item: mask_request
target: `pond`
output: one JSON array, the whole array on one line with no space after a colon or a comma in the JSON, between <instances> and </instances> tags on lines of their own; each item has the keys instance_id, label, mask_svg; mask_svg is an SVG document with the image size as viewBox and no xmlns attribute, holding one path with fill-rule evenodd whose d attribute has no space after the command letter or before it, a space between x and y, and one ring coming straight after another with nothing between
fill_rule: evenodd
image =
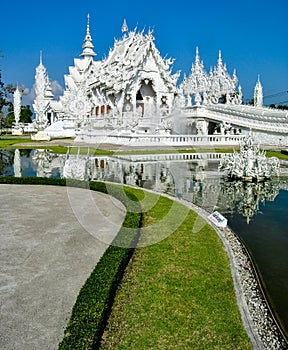
<instances>
[{"instance_id":1,"label":"pond","mask_svg":"<svg viewBox=\"0 0 288 350\"><path fill-rule=\"evenodd\" d=\"M0 176L21 176L58 177L101 180L141 187L187 200L211 212L218 209L228 220L228 224L244 243L253 259L267 297L272 308L284 331L288 336L288 260L287 256L288 246L287 210L288 200L288 176L282 176L272 181L257 183L227 182L219 175L218 166L221 155L189 154L141 155L102 157L93 157L56 155L46 150L1 150L0 165Z\"/></svg>"}]
</instances>

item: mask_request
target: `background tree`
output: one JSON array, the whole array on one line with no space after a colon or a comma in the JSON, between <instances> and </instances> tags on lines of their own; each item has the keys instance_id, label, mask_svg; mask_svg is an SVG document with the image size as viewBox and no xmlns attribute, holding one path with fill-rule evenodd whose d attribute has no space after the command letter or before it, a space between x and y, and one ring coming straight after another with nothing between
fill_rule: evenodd
<instances>
[{"instance_id":1,"label":"background tree","mask_svg":"<svg viewBox=\"0 0 288 350\"><path fill-rule=\"evenodd\" d=\"M3 81L2 80L2 72L0 68L0 113L2 112L3 114L3 108L6 104L6 94Z\"/></svg>"},{"instance_id":2,"label":"background tree","mask_svg":"<svg viewBox=\"0 0 288 350\"><path fill-rule=\"evenodd\" d=\"M13 110L13 104L9 104L8 107L8 112L5 119L5 123L4 124L6 128L11 128L14 122L15 122L15 118Z\"/></svg>"},{"instance_id":3,"label":"background tree","mask_svg":"<svg viewBox=\"0 0 288 350\"><path fill-rule=\"evenodd\" d=\"M287 105L283 105L279 104L277 108L281 110L288 110L288 106Z\"/></svg>"},{"instance_id":4,"label":"background tree","mask_svg":"<svg viewBox=\"0 0 288 350\"><path fill-rule=\"evenodd\" d=\"M31 118L33 114L33 113L30 108L30 105L24 105L26 106L21 106L20 121L20 122L25 123L30 123L32 122L32 118Z\"/></svg>"},{"instance_id":5,"label":"background tree","mask_svg":"<svg viewBox=\"0 0 288 350\"><path fill-rule=\"evenodd\" d=\"M4 84L2 80L2 72L0 67L0 134L1 136L1 132L3 125L4 127L5 122L3 110L4 104L5 106L4 91ZM2 51L0 49L0 55ZM2 58L1 54L0 57L1 58Z\"/></svg>"},{"instance_id":6,"label":"background tree","mask_svg":"<svg viewBox=\"0 0 288 350\"><path fill-rule=\"evenodd\" d=\"M21 106L20 116L20 120L19 121L23 123L31 123L32 121L31 117L32 117L33 114L31 110L29 105L24 105L26 106ZM15 120L13 104L12 104L8 106L8 112L5 119L5 127L10 128L12 127Z\"/></svg>"}]
</instances>

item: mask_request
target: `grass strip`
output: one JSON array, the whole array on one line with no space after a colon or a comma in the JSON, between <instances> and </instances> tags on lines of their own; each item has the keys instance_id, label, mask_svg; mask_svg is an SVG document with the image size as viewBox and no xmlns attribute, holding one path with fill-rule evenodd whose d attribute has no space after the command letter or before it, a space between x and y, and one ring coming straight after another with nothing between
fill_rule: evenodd
<instances>
[{"instance_id":1,"label":"grass strip","mask_svg":"<svg viewBox=\"0 0 288 350\"><path fill-rule=\"evenodd\" d=\"M8 135L0 137L0 149L46 149L51 151L57 154L66 154L68 147L59 145L51 145L43 144L41 147L41 141L30 140L32 139L27 137L19 137ZM77 154L80 149L80 154L85 155L89 153L91 155L111 155L115 152L100 149L84 147L78 147L74 145L70 147L70 154ZM59 140L60 143L64 139L52 139L55 140Z\"/></svg>"},{"instance_id":2,"label":"grass strip","mask_svg":"<svg viewBox=\"0 0 288 350\"><path fill-rule=\"evenodd\" d=\"M266 152L266 156L269 157L274 157L284 160L288 160L288 153L282 150L283 151L275 151L267 150Z\"/></svg>"},{"instance_id":3,"label":"grass strip","mask_svg":"<svg viewBox=\"0 0 288 350\"><path fill-rule=\"evenodd\" d=\"M25 137L7 136L0 136L0 148L10 148L14 147L15 144L22 143L32 143L35 141L32 141L30 137Z\"/></svg>"},{"instance_id":4,"label":"grass strip","mask_svg":"<svg viewBox=\"0 0 288 350\"><path fill-rule=\"evenodd\" d=\"M252 349L251 343L243 326L235 295L228 258L221 241L213 228L206 224L199 232L193 234L193 228L197 215L190 210L175 232L159 243L136 249L116 295L111 315L104 333L101 346L101 350L114 349L174 349ZM159 224L165 232L169 228L169 219L166 224L165 216L171 211L171 199L161 198L154 207L144 208L143 219L143 226L139 244L151 241L151 236L159 234ZM176 203L179 212L187 210L182 204ZM147 197L154 194L146 194Z\"/></svg>"}]
</instances>

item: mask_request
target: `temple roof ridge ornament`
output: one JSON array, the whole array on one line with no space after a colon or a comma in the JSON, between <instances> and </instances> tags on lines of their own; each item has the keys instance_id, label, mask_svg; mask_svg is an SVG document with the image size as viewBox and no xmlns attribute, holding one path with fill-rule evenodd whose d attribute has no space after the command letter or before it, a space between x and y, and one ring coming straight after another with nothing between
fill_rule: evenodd
<instances>
[{"instance_id":1,"label":"temple roof ridge ornament","mask_svg":"<svg viewBox=\"0 0 288 350\"><path fill-rule=\"evenodd\" d=\"M200 60L199 49L197 45L196 50L195 61L192 63L191 72L188 78L186 77L183 82L182 85L183 90L184 88L184 94L187 96L193 96L191 95L197 96L195 95L206 93L208 90L209 83L208 78L208 76L204 69L204 65L202 61Z\"/></svg>"},{"instance_id":2,"label":"temple roof ridge ornament","mask_svg":"<svg viewBox=\"0 0 288 350\"><path fill-rule=\"evenodd\" d=\"M197 45L196 47L196 52L195 63L198 62L199 63L200 62L199 49Z\"/></svg>"},{"instance_id":3,"label":"temple roof ridge ornament","mask_svg":"<svg viewBox=\"0 0 288 350\"><path fill-rule=\"evenodd\" d=\"M80 56L85 57L95 57L96 55L96 54L93 50L94 46L92 42L92 38L90 32L90 16L88 13L87 17L87 21L86 34L84 40L84 42L82 46L83 50Z\"/></svg>"},{"instance_id":4,"label":"temple roof ridge ornament","mask_svg":"<svg viewBox=\"0 0 288 350\"><path fill-rule=\"evenodd\" d=\"M40 54L39 65L42 66L43 65L42 54L42 50L40 50Z\"/></svg>"},{"instance_id":5,"label":"temple roof ridge ornament","mask_svg":"<svg viewBox=\"0 0 288 350\"><path fill-rule=\"evenodd\" d=\"M222 54L221 50L219 50L218 59L218 67L222 67L223 64L222 59Z\"/></svg>"},{"instance_id":6,"label":"temple roof ridge ornament","mask_svg":"<svg viewBox=\"0 0 288 350\"><path fill-rule=\"evenodd\" d=\"M149 39L153 41L155 40L155 38L153 34L154 32L154 28L151 29L149 28L147 36L148 38Z\"/></svg>"},{"instance_id":7,"label":"temple roof ridge ornament","mask_svg":"<svg viewBox=\"0 0 288 350\"><path fill-rule=\"evenodd\" d=\"M128 27L125 17L123 23L123 24L121 29L124 36L125 37L127 35L128 31Z\"/></svg>"},{"instance_id":8,"label":"temple roof ridge ornament","mask_svg":"<svg viewBox=\"0 0 288 350\"><path fill-rule=\"evenodd\" d=\"M187 106L191 106L191 102L195 102L197 106L201 104L217 104L221 99L221 103L242 104L242 92L241 88L236 91L236 87L238 83L238 79L236 74L236 70L234 70L232 79L228 72L226 64L223 62L221 49L219 52L217 64L213 69L210 66L210 72L208 75L204 68L204 63L200 60L199 49L197 45L196 50L195 60L192 64L191 71L189 77L184 77L181 87L186 97ZM192 97L194 101L190 101Z\"/></svg>"}]
</instances>

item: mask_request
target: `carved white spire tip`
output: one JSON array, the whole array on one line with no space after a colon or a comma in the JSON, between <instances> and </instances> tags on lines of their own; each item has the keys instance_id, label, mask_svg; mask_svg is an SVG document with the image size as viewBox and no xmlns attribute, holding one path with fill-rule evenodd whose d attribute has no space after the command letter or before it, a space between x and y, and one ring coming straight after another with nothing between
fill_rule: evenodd
<instances>
[{"instance_id":1,"label":"carved white spire tip","mask_svg":"<svg viewBox=\"0 0 288 350\"><path fill-rule=\"evenodd\" d=\"M123 22L122 29L122 33L125 34L128 32L128 28L127 23L125 17Z\"/></svg>"}]
</instances>

